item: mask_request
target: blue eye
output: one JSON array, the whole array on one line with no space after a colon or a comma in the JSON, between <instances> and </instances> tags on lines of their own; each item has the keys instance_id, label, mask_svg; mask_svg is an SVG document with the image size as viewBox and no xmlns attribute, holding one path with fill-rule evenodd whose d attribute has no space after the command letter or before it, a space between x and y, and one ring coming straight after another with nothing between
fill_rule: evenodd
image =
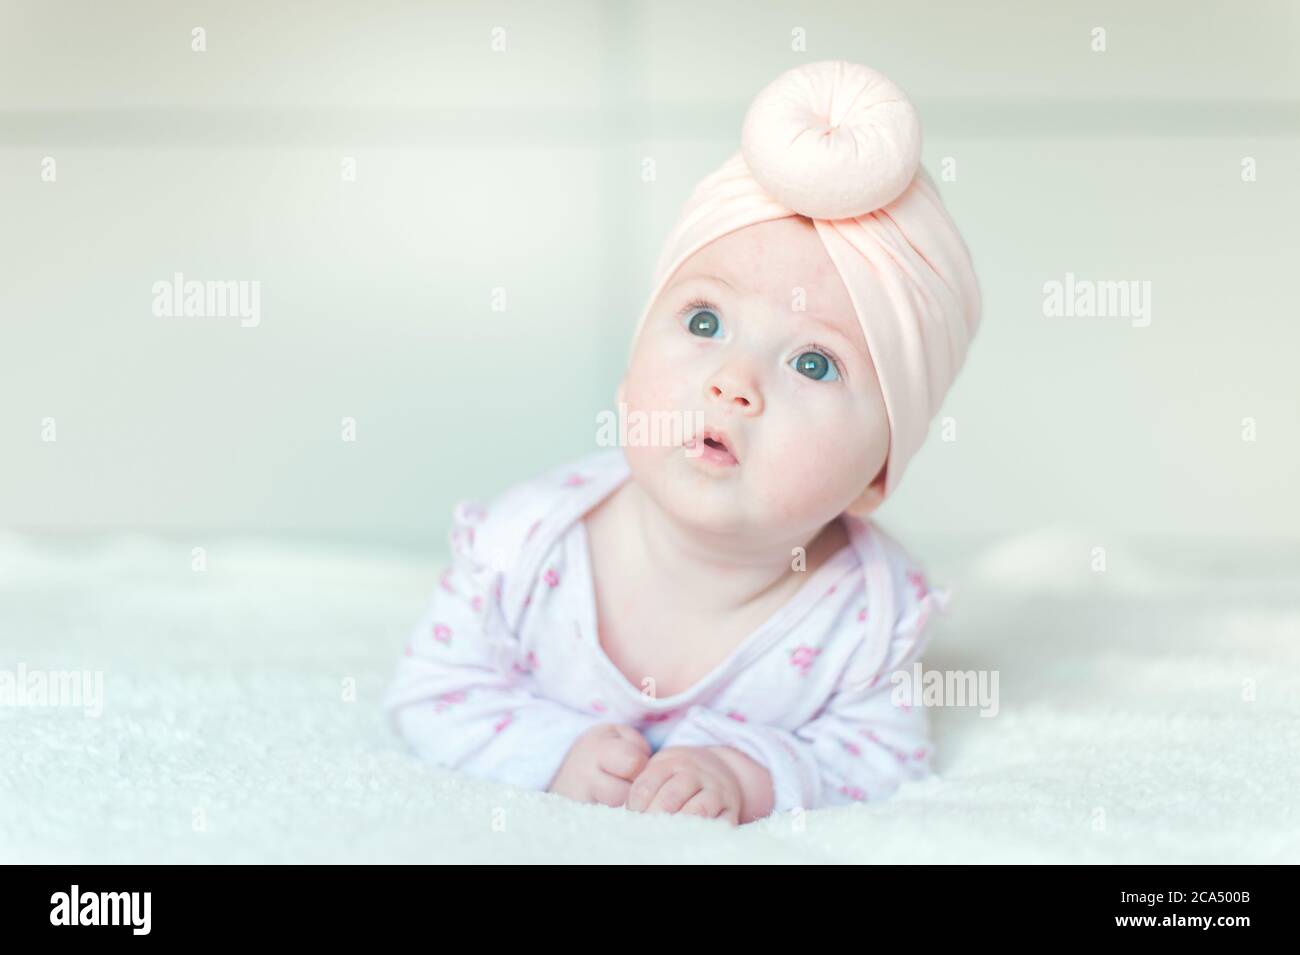
<instances>
[{"instance_id":1,"label":"blue eye","mask_svg":"<svg viewBox=\"0 0 1300 955\"><path fill-rule=\"evenodd\" d=\"M721 326L719 318L712 310L705 308L697 308L687 322L688 328L692 334L702 337L715 337L719 334Z\"/></svg>"},{"instance_id":2,"label":"blue eye","mask_svg":"<svg viewBox=\"0 0 1300 955\"><path fill-rule=\"evenodd\" d=\"M791 364L800 373L814 380L821 381L831 381L838 380L839 375L834 363L827 355L814 351L803 352Z\"/></svg>"}]
</instances>

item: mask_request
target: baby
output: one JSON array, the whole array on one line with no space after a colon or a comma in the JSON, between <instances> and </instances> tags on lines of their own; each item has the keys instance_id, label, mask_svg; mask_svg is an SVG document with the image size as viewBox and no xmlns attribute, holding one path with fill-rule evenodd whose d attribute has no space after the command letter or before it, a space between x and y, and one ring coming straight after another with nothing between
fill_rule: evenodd
<instances>
[{"instance_id":1,"label":"baby","mask_svg":"<svg viewBox=\"0 0 1300 955\"><path fill-rule=\"evenodd\" d=\"M639 812L683 813L742 824L779 812L880 799L931 770L927 716L889 677L913 666L925 649L927 619L949 602L896 541L867 518L898 484L962 362L978 322L981 299L969 255L920 162L920 127L905 94L877 72L848 62L821 62L790 70L758 95L745 118L740 151L697 186L665 246L617 397L630 414L669 415L688 424L675 439L602 450L511 488L486 504L466 500L456 507L450 537L453 559L408 643L386 703L395 728L419 755L464 773Z\"/></svg>"}]
</instances>

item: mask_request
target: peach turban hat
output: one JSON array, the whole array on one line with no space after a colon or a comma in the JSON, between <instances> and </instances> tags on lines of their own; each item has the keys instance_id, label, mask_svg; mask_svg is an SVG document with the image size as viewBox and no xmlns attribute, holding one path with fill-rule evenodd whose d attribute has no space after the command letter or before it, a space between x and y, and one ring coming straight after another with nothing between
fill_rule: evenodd
<instances>
[{"instance_id":1,"label":"peach turban hat","mask_svg":"<svg viewBox=\"0 0 1300 955\"><path fill-rule=\"evenodd\" d=\"M712 241L745 226L796 215L810 217L851 298L881 386L890 432L883 493L886 498L898 484L909 460L922 444L931 422L963 362L980 317L980 294L970 255L926 171L920 166L921 132L916 112L904 93L882 74L864 65L823 60L784 72L756 96L743 121L740 150L697 185L665 242L657 264L653 290L633 335L633 348L652 306L677 269L694 253ZM847 510L869 510L866 490ZM864 475L864 487L876 476Z\"/></svg>"}]
</instances>

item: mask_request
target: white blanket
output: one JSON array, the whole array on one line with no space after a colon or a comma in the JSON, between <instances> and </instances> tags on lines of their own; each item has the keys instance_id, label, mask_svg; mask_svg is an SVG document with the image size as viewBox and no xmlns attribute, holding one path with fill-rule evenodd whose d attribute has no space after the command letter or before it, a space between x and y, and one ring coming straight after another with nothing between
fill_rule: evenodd
<instances>
[{"instance_id":1,"label":"white blanket","mask_svg":"<svg viewBox=\"0 0 1300 955\"><path fill-rule=\"evenodd\" d=\"M984 718L976 707L933 710L937 777L905 786L888 801L770 818L742 829L690 818L645 816L461 777L408 756L383 722L378 704L403 640L435 583L441 559L282 541L212 540L181 542L132 537L61 539L0 533L0 675L79 671L102 672L102 713L94 717L91 694L74 706L0 705L0 862L491 861L532 862L1300 862L1300 546L1273 544L1108 546L1099 572L1088 536L1061 527L967 551L907 541L937 583L953 587L951 612L938 620L926 669L998 671L998 713ZM193 570L193 546L205 547L206 570Z\"/></svg>"}]
</instances>

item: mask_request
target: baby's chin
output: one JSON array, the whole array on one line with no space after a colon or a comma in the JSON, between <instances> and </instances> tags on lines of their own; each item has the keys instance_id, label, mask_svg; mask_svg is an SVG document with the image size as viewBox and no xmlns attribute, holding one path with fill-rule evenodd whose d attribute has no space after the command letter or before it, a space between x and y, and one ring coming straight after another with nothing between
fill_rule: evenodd
<instances>
[{"instance_id":1,"label":"baby's chin","mask_svg":"<svg viewBox=\"0 0 1300 955\"><path fill-rule=\"evenodd\" d=\"M752 529L759 522L747 512L748 491L738 465L728 469L713 468L698 460L692 460L684 448L629 448L625 451L632 478L654 505L677 523L703 532L732 534Z\"/></svg>"},{"instance_id":2,"label":"baby's chin","mask_svg":"<svg viewBox=\"0 0 1300 955\"><path fill-rule=\"evenodd\" d=\"M750 472L745 471L745 464L722 469L689 457L683 449L628 449L627 454L632 477L658 508L680 525L708 534L759 539L817 526L838 516L838 511L821 517L816 501L773 501L759 474L750 473L761 465L757 462L749 462Z\"/></svg>"}]
</instances>

